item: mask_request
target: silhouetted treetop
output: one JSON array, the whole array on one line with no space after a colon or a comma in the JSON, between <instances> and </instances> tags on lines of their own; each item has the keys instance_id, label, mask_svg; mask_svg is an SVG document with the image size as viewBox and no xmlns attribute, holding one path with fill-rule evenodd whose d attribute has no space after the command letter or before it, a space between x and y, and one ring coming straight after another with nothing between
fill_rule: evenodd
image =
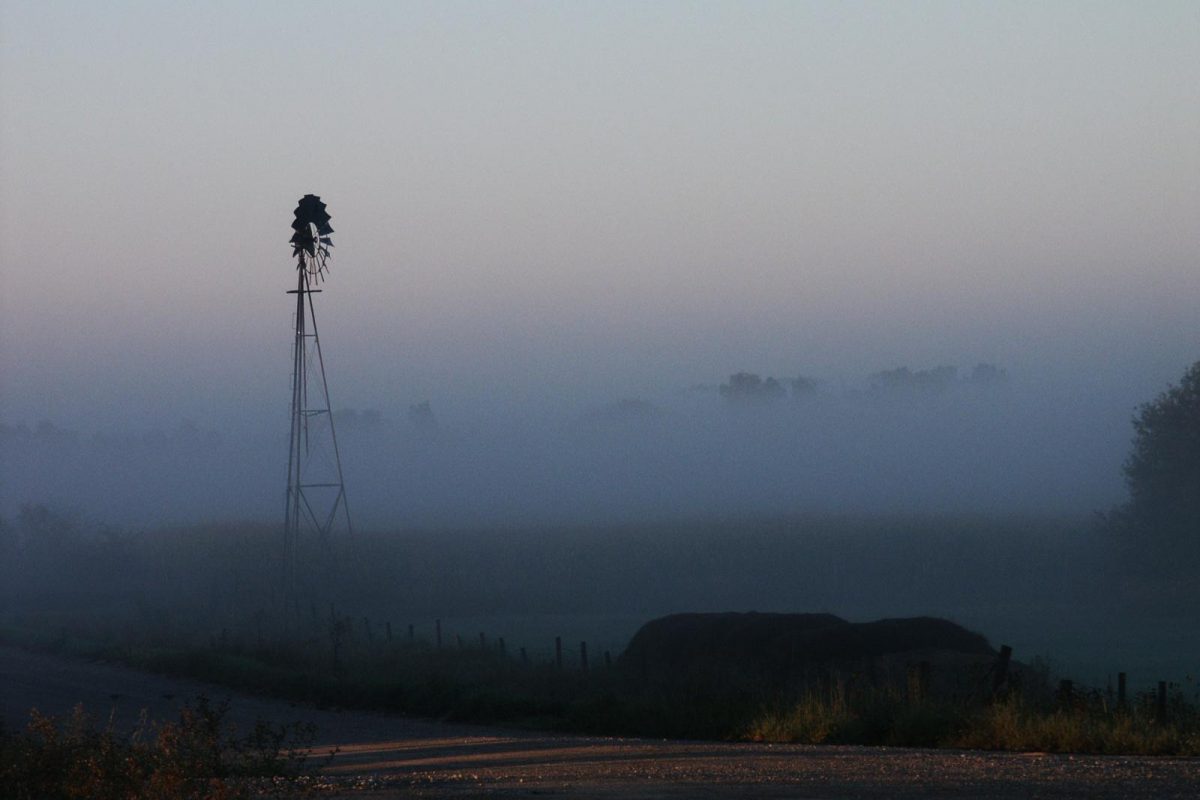
<instances>
[{"instance_id":1,"label":"silhouetted treetop","mask_svg":"<svg viewBox=\"0 0 1200 800\"><path fill-rule=\"evenodd\" d=\"M1200 361L1188 368L1178 385L1171 387L1151 402L1141 405L1132 420L1135 434L1132 453L1123 467L1131 498L1129 509L1134 518L1142 524L1173 528L1185 525L1193 535L1200 534Z\"/></svg>"},{"instance_id":2,"label":"silhouetted treetop","mask_svg":"<svg viewBox=\"0 0 1200 800\"><path fill-rule=\"evenodd\" d=\"M723 383L719 390L722 397L734 402L740 402L770 400L776 400L786 396L786 391L782 384L772 376L764 380L756 374L745 372L739 372L730 376L728 383Z\"/></svg>"}]
</instances>

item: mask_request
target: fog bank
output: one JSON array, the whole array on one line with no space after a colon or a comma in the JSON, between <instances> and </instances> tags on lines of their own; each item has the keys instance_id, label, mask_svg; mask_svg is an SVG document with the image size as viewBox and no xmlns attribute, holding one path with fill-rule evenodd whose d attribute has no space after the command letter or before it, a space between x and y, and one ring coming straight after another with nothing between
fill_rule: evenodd
<instances>
[{"instance_id":1,"label":"fog bank","mask_svg":"<svg viewBox=\"0 0 1200 800\"><path fill-rule=\"evenodd\" d=\"M1086 383L1048 387L987 364L971 369L934 368L882 370L849 387L818 378L741 376L629 398L606 398L574 405L545 396L523 408L509 404L458 406L444 413L435 402L415 403L403 412L342 408L334 413L353 520L363 528L395 528L598 523L802 512L1087 514L1123 500L1120 466L1128 449L1130 403L1092 392ZM116 525L145 525L235 519L271 522L282 516L286 471L286 416L275 427L184 421L169 429L77 430L49 421L5 424L0 459L1 513L11 516L22 503L44 503Z\"/></svg>"}]
</instances>

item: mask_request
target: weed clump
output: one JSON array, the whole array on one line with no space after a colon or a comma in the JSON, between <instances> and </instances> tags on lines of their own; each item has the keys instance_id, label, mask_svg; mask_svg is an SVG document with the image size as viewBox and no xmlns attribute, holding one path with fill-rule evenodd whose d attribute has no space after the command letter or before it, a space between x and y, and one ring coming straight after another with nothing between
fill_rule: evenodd
<instances>
[{"instance_id":1,"label":"weed clump","mask_svg":"<svg viewBox=\"0 0 1200 800\"><path fill-rule=\"evenodd\" d=\"M1139 755L1200 756L1200 710L1177 693L1166 718L1159 718L1149 695L1127 708L1113 709L1098 695L1082 697L1067 705L1049 703L1037 692L1016 692L993 702L926 699L912 700L887 691L848 697L835 693L809 692L791 705L766 707L746 728L743 736L754 741L936 747L1005 751Z\"/></svg>"},{"instance_id":2,"label":"weed clump","mask_svg":"<svg viewBox=\"0 0 1200 800\"><path fill-rule=\"evenodd\" d=\"M314 731L305 724L275 725L260 720L243 735L227 719L228 705L200 696L180 709L178 720L152 723L144 716L131 733L121 734L110 721L101 725L79 705L65 719L44 715L33 709L28 727L21 733L0 732L0 785L13 800L129 800L133 799L234 800L252 795L263 782L254 779L290 778L303 772Z\"/></svg>"}]
</instances>

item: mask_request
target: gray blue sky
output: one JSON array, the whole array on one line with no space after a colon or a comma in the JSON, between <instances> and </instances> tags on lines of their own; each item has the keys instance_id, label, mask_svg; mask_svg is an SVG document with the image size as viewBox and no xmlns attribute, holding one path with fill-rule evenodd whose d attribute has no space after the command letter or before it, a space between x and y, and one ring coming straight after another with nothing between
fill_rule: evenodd
<instances>
[{"instance_id":1,"label":"gray blue sky","mask_svg":"<svg viewBox=\"0 0 1200 800\"><path fill-rule=\"evenodd\" d=\"M997 361L1017 374L1077 382L1125 409L1177 378L1200 350L1200 3L1028 3L59 3L1 1L0 10L0 419L16 423L46 417L79 427L166 424L187 416L215 426L236 415L285 424L290 365L288 224L297 198L317 192L332 211L337 254L318 311L337 404L391 409L429 398L440 408L552 399L566 408L718 380L738 369L848 381L888 366Z\"/></svg>"}]
</instances>

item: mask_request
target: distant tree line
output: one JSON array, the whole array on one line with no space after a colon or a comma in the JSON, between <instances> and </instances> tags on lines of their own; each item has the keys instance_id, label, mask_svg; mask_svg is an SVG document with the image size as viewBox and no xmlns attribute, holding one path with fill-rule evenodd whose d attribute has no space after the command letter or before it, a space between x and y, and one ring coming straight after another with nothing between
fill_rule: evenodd
<instances>
[{"instance_id":1,"label":"distant tree line","mask_svg":"<svg viewBox=\"0 0 1200 800\"><path fill-rule=\"evenodd\" d=\"M944 391L964 382L973 385L989 385L1001 383L1007 380L1007 371L993 364L981 363L975 366L965 378L960 378L959 371L956 366L942 365L923 370L911 370L906 366L874 373L868 378L873 391Z\"/></svg>"},{"instance_id":2,"label":"distant tree line","mask_svg":"<svg viewBox=\"0 0 1200 800\"><path fill-rule=\"evenodd\" d=\"M880 393L897 392L940 392L962 384L981 386L1000 384L1007 380L1007 371L991 363L979 363L965 377L961 377L957 367L942 365L927 369L913 370L906 366L875 372L868 377L868 383L872 392ZM729 375L729 380L719 385L719 394L728 401L736 403L774 401L789 397L800 399L815 395L819 385L816 379L801 374L793 378L778 379L769 376L764 379L759 374L744 371Z\"/></svg>"},{"instance_id":3,"label":"distant tree line","mask_svg":"<svg viewBox=\"0 0 1200 800\"><path fill-rule=\"evenodd\" d=\"M769 377L763 380L759 375L747 372L739 372L730 376L729 381L720 385L719 392L722 397L735 402L744 402L781 399L786 396L787 392L783 385L774 377Z\"/></svg>"}]
</instances>

